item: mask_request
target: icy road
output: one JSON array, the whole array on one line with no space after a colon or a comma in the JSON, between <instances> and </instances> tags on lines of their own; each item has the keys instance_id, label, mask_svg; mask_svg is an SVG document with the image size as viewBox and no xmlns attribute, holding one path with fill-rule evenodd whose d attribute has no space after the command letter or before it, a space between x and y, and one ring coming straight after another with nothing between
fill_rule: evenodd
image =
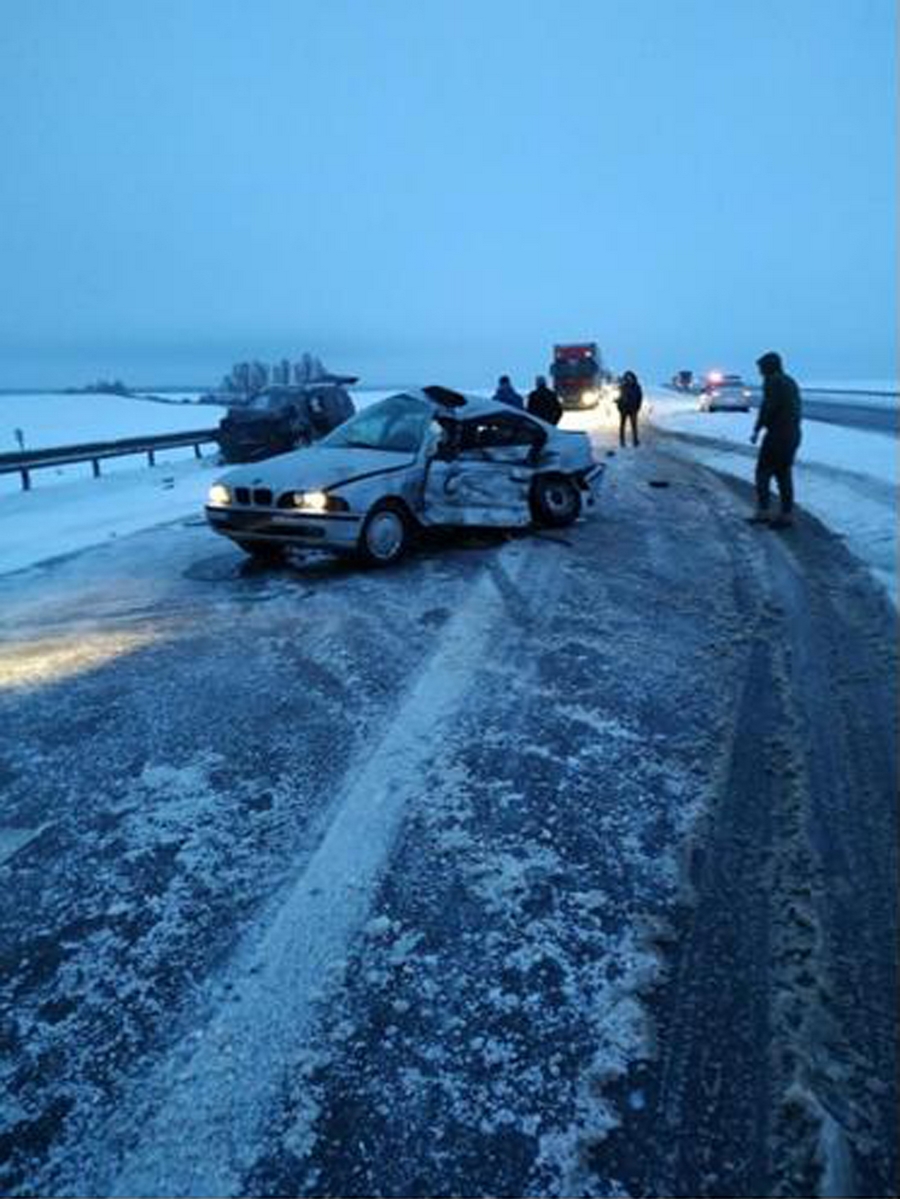
<instances>
[{"instance_id":1,"label":"icy road","mask_svg":"<svg viewBox=\"0 0 900 1199\"><path fill-rule=\"evenodd\" d=\"M315 557L280 570L254 569L198 521L161 527L0 579L0 722L2 949L0 1190L13 1195L888 1194L897 1190L897 997L896 614L836 538L808 516L786 537L745 525L749 489L675 457L651 443L612 457L597 511L564 534L433 539L400 567L382 574Z\"/></svg>"}]
</instances>

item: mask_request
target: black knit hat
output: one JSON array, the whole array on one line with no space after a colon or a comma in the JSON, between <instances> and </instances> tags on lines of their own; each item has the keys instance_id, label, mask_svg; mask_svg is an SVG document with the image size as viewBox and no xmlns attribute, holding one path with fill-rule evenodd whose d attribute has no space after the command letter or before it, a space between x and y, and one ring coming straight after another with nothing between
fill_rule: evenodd
<instances>
[{"instance_id":1,"label":"black knit hat","mask_svg":"<svg viewBox=\"0 0 900 1199\"><path fill-rule=\"evenodd\" d=\"M777 352L771 351L763 354L757 361L757 365L760 371L764 375L769 375L782 372L783 366L780 355Z\"/></svg>"}]
</instances>

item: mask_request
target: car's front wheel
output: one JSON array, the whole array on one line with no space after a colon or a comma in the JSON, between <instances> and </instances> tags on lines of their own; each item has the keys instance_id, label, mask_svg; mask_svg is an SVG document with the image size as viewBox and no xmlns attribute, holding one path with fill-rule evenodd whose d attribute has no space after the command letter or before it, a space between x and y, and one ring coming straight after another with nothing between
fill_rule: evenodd
<instances>
[{"instance_id":1,"label":"car's front wheel","mask_svg":"<svg viewBox=\"0 0 900 1199\"><path fill-rule=\"evenodd\" d=\"M532 516L536 523L552 527L563 527L574 523L581 511L581 498L578 488L571 480L559 475L541 475L534 480L530 500Z\"/></svg>"},{"instance_id":2,"label":"car's front wheel","mask_svg":"<svg viewBox=\"0 0 900 1199\"><path fill-rule=\"evenodd\" d=\"M373 566L389 566L400 560L408 550L412 539L412 527L410 519L400 504L389 502L375 506L367 515L360 534L359 551L364 560Z\"/></svg>"}]
</instances>

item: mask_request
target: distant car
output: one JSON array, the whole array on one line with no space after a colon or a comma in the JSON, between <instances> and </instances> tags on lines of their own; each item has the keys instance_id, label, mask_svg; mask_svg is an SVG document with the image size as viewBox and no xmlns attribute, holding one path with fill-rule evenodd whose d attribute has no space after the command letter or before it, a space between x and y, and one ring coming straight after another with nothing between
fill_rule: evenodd
<instances>
[{"instance_id":1,"label":"distant car","mask_svg":"<svg viewBox=\"0 0 900 1199\"><path fill-rule=\"evenodd\" d=\"M699 409L706 412L725 411L749 411L753 394L740 375L712 372L707 378L700 394Z\"/></svg>"},{"instance_id":2,"label":"distant car","mask_svg":"<svg viewBox=\"0 0 900 1199\"><path fill-rule=\"evenodd\" d=\"M693 371L689 369L680 369L672 377L670 385L676 390L686 392L694 391L694 380Z\"/></svg>"},{"instance_id":3,"label":"distant car","mask_svg":"<svg viewBox=\"0 0 900 1199\"><path fill-rule=\"evenodd\" d=\"M355 412L355 407L349 394L343 386L330 383L298 385L276 385L265 388L245 403L230 407L217 432L217 439L223 459L229 463L254 462L287 452L324 436Z\"/></svg>"},{"instance_id":4,"label":"distant car","mask_svg":"<svg viewBox=\"0 0 900 1199\"><path fill-rule=\"evenodd\" d=\"M210 526L256 558L278 559L290 545L356 552L373 564L386 565L401 559L419 528L449 526L526 527L532 523L561 527L575 522L585 504L589 504L605 467L594 462L587 434L560 430L508 405L437 386L395 394L361 411L316 444L222 476L211 488L205 510Z\"/></svg>"}]
</instances>

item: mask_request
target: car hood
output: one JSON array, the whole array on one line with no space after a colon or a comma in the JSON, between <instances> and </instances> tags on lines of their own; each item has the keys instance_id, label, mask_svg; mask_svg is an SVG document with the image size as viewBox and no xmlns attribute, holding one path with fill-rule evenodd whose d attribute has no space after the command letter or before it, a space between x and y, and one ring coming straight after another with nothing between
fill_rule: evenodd
<instances>
[{"instance_id":1,"label":"car hood","mask_svg":"<svg viewBox=\"0 0 900 1199\"><path fill-rule=\"evenodd\" d=\"M374 475L409 466L415 461L415 456L407 453L315 445L270 458L263 462L234 469L222 476L221 481L230 486L267 487L277 491L301 487L308 490L329 488L363 476Z\"/></svg>"}]
</instances>

